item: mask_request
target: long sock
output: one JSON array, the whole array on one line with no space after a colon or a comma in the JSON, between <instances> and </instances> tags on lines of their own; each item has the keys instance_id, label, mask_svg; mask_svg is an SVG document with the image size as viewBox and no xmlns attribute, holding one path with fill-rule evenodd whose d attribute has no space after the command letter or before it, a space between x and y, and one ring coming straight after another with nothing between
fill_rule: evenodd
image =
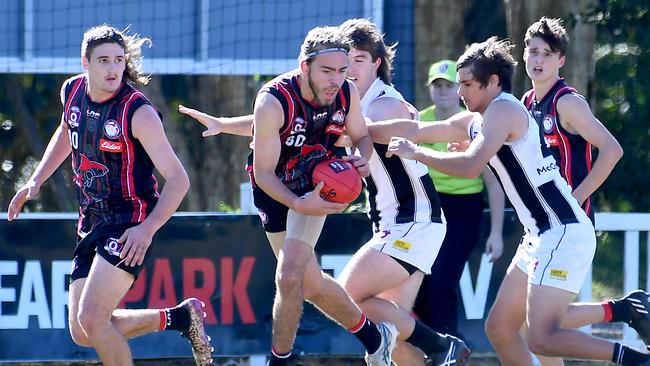
<instances>
[{"instance_id":1,"label":"long sock","mask_svg":"<svg viewBox=\"0 0 650 366\"><path fill-rule=\"evenodd\" d=\"M166 308L159 311L160 315L160 321L159 330L172 330L183 331L189 327L190 319L189 313L185 309L178 307L172 308Z\"/></svg>"},{"instance_id":2,"label":"long sock","mask_svg":"<svg viewBox=\"0 0 650 366\"><path fill-rule=\"evenodd\" d=\"M379 348L381 344L381 335L378 330L375 324L368 319L367 319L366 315L362 313L362 316L359 322L354 327L347 329L355 335L364 346L369 354L375 353Z\"/></svg>"},{"instance_id":3,"label":"long sock","mask_svg":"<svg viewBox=\"0 0 650 366\"><path fill-rule=\"evenodd\" d=\"M420 321L416 319L414 329L412 333L405 341L421 349L425 354L429 355L435 353L440 353L446 351L448 346L447 339L438 333L434 331L426 325Z\"/></svg>"},{"instance_id":4,"label":"long sock","mask_svg":"<svg viewBox=\"0 0 650 366\"><path fill-rule=\"evenodd\" d=\"M650 354L643 353L636 350L625 345L621 345L620 343L615 343L613 355L611 361L616 364L625 365L640 365L649 360L650 358Z\"/></svg>"},{"instance_id":5,"label":"long sock","mask_svg":"<svg viewBox=\"0 0 650 366\"><path fill-rule=\"evenodd\" d=\"M269 361L268 366L283 366L288 365L288 361L290 356L291 356L291 351L283 354L276 351L275 347L272 347L271 355Z\"/></svg>"}]
</instances>

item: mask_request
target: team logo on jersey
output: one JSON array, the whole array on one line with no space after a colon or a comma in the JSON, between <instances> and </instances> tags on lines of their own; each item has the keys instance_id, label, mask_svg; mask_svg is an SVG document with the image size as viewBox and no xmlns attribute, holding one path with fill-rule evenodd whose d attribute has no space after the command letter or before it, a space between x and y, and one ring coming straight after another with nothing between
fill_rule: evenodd
<instances>
[{"instance_id":1,"label":"team logo on jersey","mask_svg":"<svg viewBox=\"0 0 650 366\"><path fill-rule=\"evenodd\" d=\"M123 150L124 145L122 143L103 139L100 139L100 150L115 153L122 152Z\"/></svg>"},{"instance_id":2,"label":"team logo on jersey","mask_svg":"<svg viewBox=\"0 0 650 366\"><path fill-rule=\"evenodd\" d=\"M104 248L108 253L114 256L118 256L119 257L122 250L124 244L119 242L117 238L112 238L108 237L106 241Z\"/></svg>"},{"instance_id":3,"label":"team logo on jersey","mask_svg":"<svg viewBox=\"0 0 650 366\"><path fill-rule=\"evenodd\" d=\"M331 120L333 122L339 125L344 125L345 119L345 114L343 110L339 109L332 115Z\"/></svg>"},{"instance_id":4,"label":"team logo on jersey","mask_svg":"<svg viewBox=\"0 0 650 366\"><path fill-rule=\"evenodd\" d=\"M293 122L292 129L292 133L295 133L306 132L306 124L305 120L301 117L296 117Z\"/></svg>"},{"instance_id":5,"label":"team logo on jersey","mask_svg":"<svg viewBox=\"0 0 650 366\"><path fill-rule=\"evenodd\" d=\"M80 111L79 107L75 106L73 106L69 108L68 112L67 121L70 127L75 127L75 128L79 126L79 122L81 114Z\"/></svg>"},{"instance_id":6,"label":"team logo on jersey","mask_svg":"<svg viewBox=\"0 0 650 366\"><path fill-rule=\"evenodd\" d=\"M75 183L80 187L85 188L82 190L88 199L97 200L93 195L86 191L90 188L95 179L105 176L110 171L104 164L89 160L87 156L83 154L80 154L80 163L75 175Z\"/></svg>"},{"instance_id":7,"label":"team logo on jersey","mask_svg":"<svg viewBox=\"0 0 650 366\"><path fill-rule=\"evenodd\" d=\"M555 120L552 115L548 114L544 116L544 117L542 125L545 133L550 133L553 131L555 124Z\"/></svg>"},{"instance_id":8,"label":"team logo on jersey","mask_svg":"<svg viewBox=\"0 0 650 366\"><path fill-rule=\"evenodd\" d=\"M117 121L113 120L108 120L104 125L104 132L105 136L111 139L115 139L120 136L121 130L120 126L118 125Z\"/></svg>"}]
</instances>

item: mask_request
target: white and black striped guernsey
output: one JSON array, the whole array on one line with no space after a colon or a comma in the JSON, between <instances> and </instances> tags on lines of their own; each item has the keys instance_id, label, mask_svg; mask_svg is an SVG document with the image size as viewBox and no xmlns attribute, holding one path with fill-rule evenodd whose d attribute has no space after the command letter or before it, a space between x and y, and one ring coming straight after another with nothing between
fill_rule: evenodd
<instances>
[{"instance_id":1,"label":"white and black striped guernsey","mask_svg":"<svg viewBox=\"0 0 650 366\"><path fill-rule=\"evenodd\" d=\"M366 179L369 205L369 215L376 230L381 230L387 226L393 224L417 222L443 222L438 196L432 180L428 174L428 169L424 164L395 156L386 159L387 145L374 143L374 151L369 163L371 175ZM408 103L398 91L393 87L384 83L381 79L377 78L361 100L362 113L365 117L371 103L380 98L394 98L406 104L414 119L418 119L419 115L417 109Z\"/></svg>"},{"instance_id":2,"label":"white and black striped guernsey","mask_svg":"<svg viewBox=\"0 0 650 366\"><path fill-rule=\"evenodd\" d=\"M565 180L561 177L558 166L551 152L546 145L537 123L522 103L510 93L501 92L492 102L501 101L510 101L521 107L528 119L528 130L521 138L513 142L506 142L490 160L488 165L495 174L509 199L516 211L519 219L526 230L532 235L539 235L551 228L573 223L590 223L589 219L576 200L571 194L571 190ZM470 127L470 134L473 138L481 127L481 120L475 120Z\"/></svg>"}]
</instances>

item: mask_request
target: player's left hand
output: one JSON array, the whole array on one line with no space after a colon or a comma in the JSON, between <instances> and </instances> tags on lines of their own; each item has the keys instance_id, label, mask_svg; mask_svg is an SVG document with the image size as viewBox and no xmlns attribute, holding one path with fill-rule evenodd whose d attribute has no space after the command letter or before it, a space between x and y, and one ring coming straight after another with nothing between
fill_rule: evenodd
<instances>
[{"instance_id":1,"label":"player's left hand","mask_svg":"<svg viewBox=\"0 0 650 366\"><path fill-rule=\"evenodd\" d=\"M405 138L401 137L397 137L393 136L390 140L386 154L386 158L395 155L408 159L415 160L415 153L418 146L411 141Z\"/></svg>"},{"instance_id":2,"label":"player's left hand","mask_svg":"<svg viewBox=\"0 0 650 366\"><path fill-rule=\"evenodd\" d=\"M119 239L118 242L123 243L123 248L120 254L120 258L124 261L125 265L133 267L137 265L141 265L144 261L146 253L152 241L153 233L145 224L141 223L136 226L127 229Z\"/></svg>"},{"instance_id":3,"label":"player's left hand","mask_svg":"<svg viewBox=\"0 0 650 366\"><path fill-rule=\"evenodd\" d=\"M490 256L490 262L495 262L502 255L503 251L503 239L501 235L497 234L490 234L487 239L486 244L485 250L486 254Z\"/></svg>"},{"instance_id":4,"label":"player's left hand","mask_svg":"<svg viewBox=\"0 0 650 366\"><path fill-rule=\"evenodd\" d=\"M346 156L343 156L342 159L351 163L355 166L359 174L362 178L368 177L370 174L370 170L369 168L367 159L365 157L350 155Z\"/></svg>"}]
</instances>

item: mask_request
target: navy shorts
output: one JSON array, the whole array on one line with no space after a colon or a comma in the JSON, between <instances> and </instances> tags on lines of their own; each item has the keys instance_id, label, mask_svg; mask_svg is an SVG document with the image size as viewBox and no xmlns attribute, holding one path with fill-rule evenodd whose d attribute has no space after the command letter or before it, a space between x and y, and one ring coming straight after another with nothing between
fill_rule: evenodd
<instances>
[{"instance_id":1,"label":"navy shorts","mask_svg":"<svg viewBox=\"0 0 650 366\"><path fill-rule=\"evenodd\" d=\"M289 208L283 204L277 201L264 192L260 187L256 186L253 189L253 199L264 228L266 232L273 233L286 231L287 217ZM313 190L313 187L309 187L297 192L292 192L300 197Z\"/></svg>"},{"instance_id":2,"label":"navy shorts","mask_svg":"<svg viewBox=\"0 0 650 366\"><path fill-rule=\"evenodd\" d=\"M151 245L145 255L145 260L142 265L130 266L124 265L123 259L119 258L123 244L116 242L128 228L138 225L139 223L124 224L94 229L83 238L78 237L76 246L73 254L72 269L70 283L80 278L86 278L88 275L96 253L97 253L108 262L133 275L136 279L150 258L151 250Z\"/></svg>"}]
</instances>

